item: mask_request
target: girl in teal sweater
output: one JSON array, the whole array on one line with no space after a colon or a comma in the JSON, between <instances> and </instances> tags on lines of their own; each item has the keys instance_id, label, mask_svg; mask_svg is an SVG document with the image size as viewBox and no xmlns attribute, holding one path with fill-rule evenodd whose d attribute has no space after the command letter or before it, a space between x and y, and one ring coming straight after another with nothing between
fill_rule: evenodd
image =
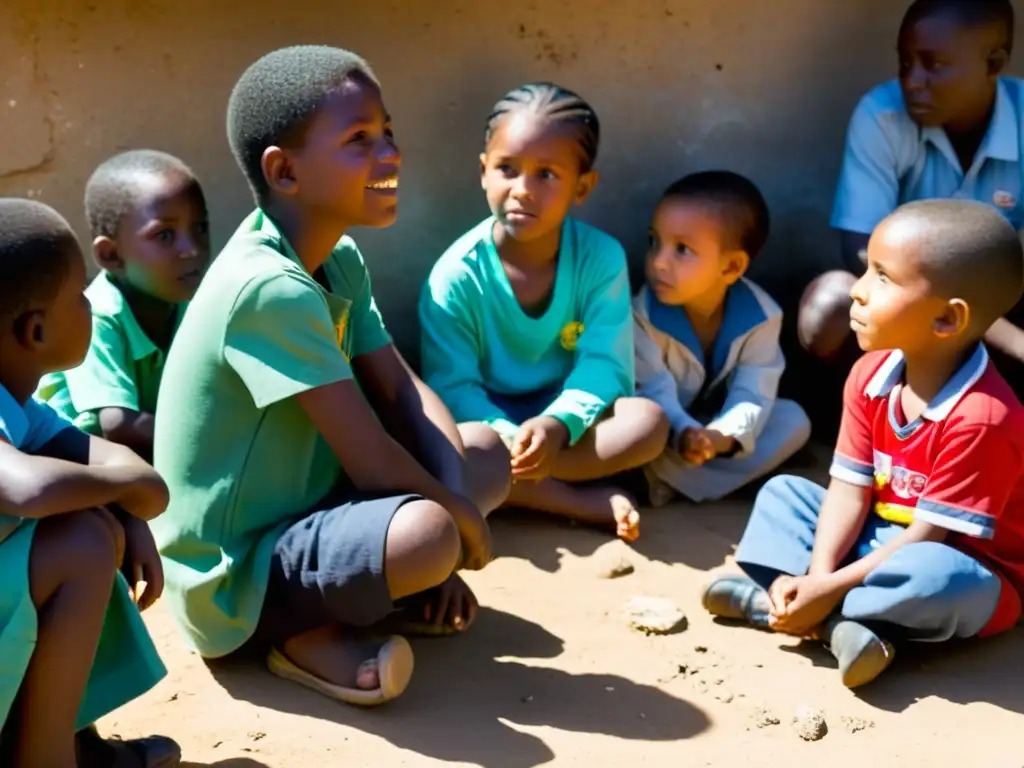
<instances>
[{"instance_id":1,"label":"girl in teal sweater","mask_svg":"<svg viewBox=\"0 0 1024 768\"><path fill-rule=\"evenodd\" d=\"M424 377L460 422L484 422L499 434L509 451L514 481L507 505L540 510L590 524L614 527L620 537L631 541L639 535L639 517L634 500L617 487L583 482L607 478L647 463L663 451L668 437L668 420L654 402L634 397L633 326L625 252L615 238L568 216L571 206L583 203L597 182L598 119L592 108L576 94L549 83L521 85L499 101L489 117L481 163L482 183L492 215L457 240L434 266L419 303Z\"/></svg>"}]
</instances>

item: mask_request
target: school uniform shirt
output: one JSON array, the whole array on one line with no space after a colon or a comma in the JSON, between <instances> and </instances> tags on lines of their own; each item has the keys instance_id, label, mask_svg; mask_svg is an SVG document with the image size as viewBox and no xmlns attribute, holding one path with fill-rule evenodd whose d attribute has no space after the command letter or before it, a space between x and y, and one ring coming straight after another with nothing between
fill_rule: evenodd
<instances>
[{"instance_id":1,"label":"school uniform shirt","mask_svg":"<svg viewBox=\"0 0 1024 768\"><path fill-rule=\"evenodd\" d=\"M122 576L118 574L105 615L100 640L76 721L78 728L83 728L151 689L166 673ZM23 681L38 639L38 618L31 595L29 578L32 544L38 521L0 513L0 729L4 725ZM4 387L0 385L0 440L27 454L36 453L65 429L74 429L72 424L52 408L31 398L24 404L19 403Z\"/></svg>"},{"instance_id":2,"label":"school uniform shirt","mask_svg":"<svg viewBox=\"0 0 1024 768\"><path fill-rule=\"evenodd\" d=\"M353 240L343 237L323 266L331 290L326 290L303 267L293 249L270 218L258 209L243 222L213 264L189 306L167 359L155 427L154 464L171 489L171 506L151 525L165 564L167 604L191 643L206 657L224 656L241 646L255 630L266 592L272 550L282 530L302 512L312 507L343 477L338 459L293 397L299 393L354 377L350 360L391 343L376 306L363 259Z\"/></svg>"},{"instance_id":3,"label":"school uniform shirt","mask_svg":"<svg viewBox=\"0 0 1024 768\"><path fill-rule=\"evenodd\" d=\"M990 125L970 168L964 170L944 130L940 127L920 127L908 116L898 79L879 85L862 98L850 120L842 169L831 219L832 228L869 235L881 221L901 204L927 198L955 198L979 201L992 205L1019 231L1024 225L1024 169L1020 150L1024 142L1024 80L1002 76L998 82L994 109Z\"/></svg>"},{"instance_id":4,"label":"school uniform shirt","mask_svg":"<svg viewBox=\"0 0 1024 768\"><path fill-rule=\"evenodd\" d=\"M520 426L489 398L489 392L505 396L523 395L554 388L561 391L543 413L564 422L574 445L617 398L634 394L634 383L629 281L624 250L612 236L570 217L563 224L554 284L549 306L538 318L525 313L514 295L493 240L494 219L489 217L457 240L434 265L419 301L422 365L425 381L436 391L458 422L480 421L489 424L505 438L511 440Z\"/></svg>"},{"instance_id":5,"label":"school uniform shirt","mask_svg":"<svg viewBox=\"0 0 1024 768\"><path fill-rule=\"evenodd\" d=\"M845 385L843 417L830 474L838 480L872 489L871 512L890 522L909 526L916 519L948 530L947 543L980 561L1000 578L1002 586L999 602L984 635L1012 626L1021 616L1021 597L1024 593L1024 408L991 363L985 347L980 344L965 364L955 373L918 418L907 424L900 402L904 362L901 352L875 352L865 355L854 366Z\"/></svg>"},{"instance_id":6,"label":"school uniform shirt","mask_svg":"<svg viewBox=\"0 0 1024 768\"><path fill-rule=\"evenodd\" d=\"M706 410L705 402L721 402L706 426L736 440L740 447L736 458L753 454L757 438L769 418L785 363L779 341L782 318L781 310L765 291L751 281L742 278L727 291L722 322L709 358L705 358L701 345L685 312L681 307L665 305L645 285L633 299L635 334L637 393L660 404L672 426L672 445L677 445L680 434L688 428L705 428L704 422L693 414L693 410Z\"/></svg>"},{"instance_id":7,"label":"school uniform shirt","mask_svg":"<svg viewBox=\"0 0 1024 768\"><path fill-rule=\"evenodd\" d=\"M35 396L48 403L82 429L96 435L102 434L97 414L104 408L121 408L137 412L155 413L158 392L165 360L164 352L155 345L139 325L123 294L105 270L93 280L86 291L92 310L92 335L89 350L83 363L74 369L47 375L40 382ZM177 313L178 323L187 305L182 304Z\"/></svg>"}]
</instances>

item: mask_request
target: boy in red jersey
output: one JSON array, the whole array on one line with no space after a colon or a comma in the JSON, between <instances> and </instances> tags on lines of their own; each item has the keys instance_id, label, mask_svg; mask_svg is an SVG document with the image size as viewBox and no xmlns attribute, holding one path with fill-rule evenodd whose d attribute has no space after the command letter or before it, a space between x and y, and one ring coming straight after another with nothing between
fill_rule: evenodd
<instances>
[{"instance_id":1,"label":"boy in red jersey","mask_svg":"<svg viewBox=\"0 0 1024 768\"><path fill-rule=\"evenodd\" d=\"M702 599L709 612L771 630L824 640L837 659L844 683L851 688L872 681L893 660L892 640L941 641L993 634L1011 627L1020 619L1024 579L1024 409L991 363L981 339L993 322L1017 302L1024 286L1024 253L1013 229L999 213L981 203L933 199L904 205L882 222L870 238L867 271L852 288L851 326L865 355L852 368L845 387L842 423L826 490L803 478L775 477L760 491L735 560L750 578L725 576L710 583Z\"/></svg>"}]
</instances>

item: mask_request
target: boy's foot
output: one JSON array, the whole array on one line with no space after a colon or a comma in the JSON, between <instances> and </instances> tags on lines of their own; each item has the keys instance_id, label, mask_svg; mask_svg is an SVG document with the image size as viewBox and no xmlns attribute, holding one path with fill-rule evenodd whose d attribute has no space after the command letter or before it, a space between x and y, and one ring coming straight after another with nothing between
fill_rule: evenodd
<instances>
[{"instance_id":1,"label":"boy's foot","mask_svg":"<svg viewBox=\"0 0 1024 768\"><path fill-rule=\"evenodd\" d=\"M723 576L712 581L705 587L702 597L702 605L712 615L729 620L744 621L755 628L769 629L768 619L770 608L770 601L766 591L749 578L738 576Z\"/></svg>"},{"instance_id":2,"label":"boy's foot","mask_svg":"<svg viewBox=\"0 0 1024 768\"><path fill-rule=\"evenodd\" d=\"M839 617L834 617L827 622L822 639L837 660L844 685L849 688L855 688L871 682L891 664L894 658L894 648L892 644L882 639L862 624Z\"/></svg>"},{"instance_id":3,"label":"boy's foot","mask_svg":"<svg viewBox=\"0 0 1024 768\"><path fill-rule=\"evenodd\" d=\"M640 515L635 501L620 489L610 486L574 485L548 477L540 482L514 482L506 506L527 508L567 518L583 525L615 530L616 535L628 542L634 541L640 536Z\"/></svg>"},{"instance_id":4,"label":"boy's foot","mask_svg":"<svg viewBox=\"0 0 1024 768\"><path fill-rule=\"evenodd\" d=\"M114 739L108 740L101 738L94 725L76 733L76 762L80 768L177 768L181 761L181 750L178 744L170 738L158 736L122 741Z\"/></svg>"},{"instance_id":5,"label":"boy's foot","mask_svg":"<svg viewBox=\"0 0 1024 768\"><path fill-rule=\"evenodd\" d=\"M616 526L616 535L621 539L627 542L638 540L640 533L640 515L636 505L631 498L624 494L613 491L608 500L611 507Z\"/></svg>"},{"instance_id":6,"label":"boy's foot","mask_svg":"<svg viewBox=\"0 0 1024 768\"><path fill-rule=\"evenodd\" d=\"M304 685L332 698L356 705L375 706L398 697L407 687L413 672L413 654L408 642L400 636L394 636L382 644L378 642L359 642L334 627L325 627L290 638L278 649L272 650L268 658L268 668L276 675Z\"/></svg>"}]
</instances>

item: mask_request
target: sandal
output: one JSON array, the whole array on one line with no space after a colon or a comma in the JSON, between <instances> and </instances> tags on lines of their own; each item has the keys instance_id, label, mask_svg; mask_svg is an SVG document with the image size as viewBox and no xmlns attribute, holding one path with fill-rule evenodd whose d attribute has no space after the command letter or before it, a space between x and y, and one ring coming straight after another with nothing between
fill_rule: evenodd
<instances>
[{"instance_id":1,"label":"sandal","mask_svg":"<svg viewBox=\"0 0 1024 768\"><path fill-rule=\"evenodd\" d=\"M321 679L297 666L276 648L272 649L267 658L267 665L270 672L277 676L305 686L327 697L356 706L369 707L378 706L399 697L406 689L411 679L414 667L414 658L411 646L402 636L392 636L379 650L376 658L379 681L378 688L370 690L340 686Z\"/></svg>"},{"instance_id":2,"label":"sandal","mask_svg":"<svg viewBox=\"0 0 1024 768\"><path fill-rule=\"evenodd\" d=\"M76 733L76 761L81 768L176 768L180 765L182 756L180 746L172 739L162 736L153 736L122 741L118 739L102 739L94 725Z\"/></svg>"}]
</instances>

